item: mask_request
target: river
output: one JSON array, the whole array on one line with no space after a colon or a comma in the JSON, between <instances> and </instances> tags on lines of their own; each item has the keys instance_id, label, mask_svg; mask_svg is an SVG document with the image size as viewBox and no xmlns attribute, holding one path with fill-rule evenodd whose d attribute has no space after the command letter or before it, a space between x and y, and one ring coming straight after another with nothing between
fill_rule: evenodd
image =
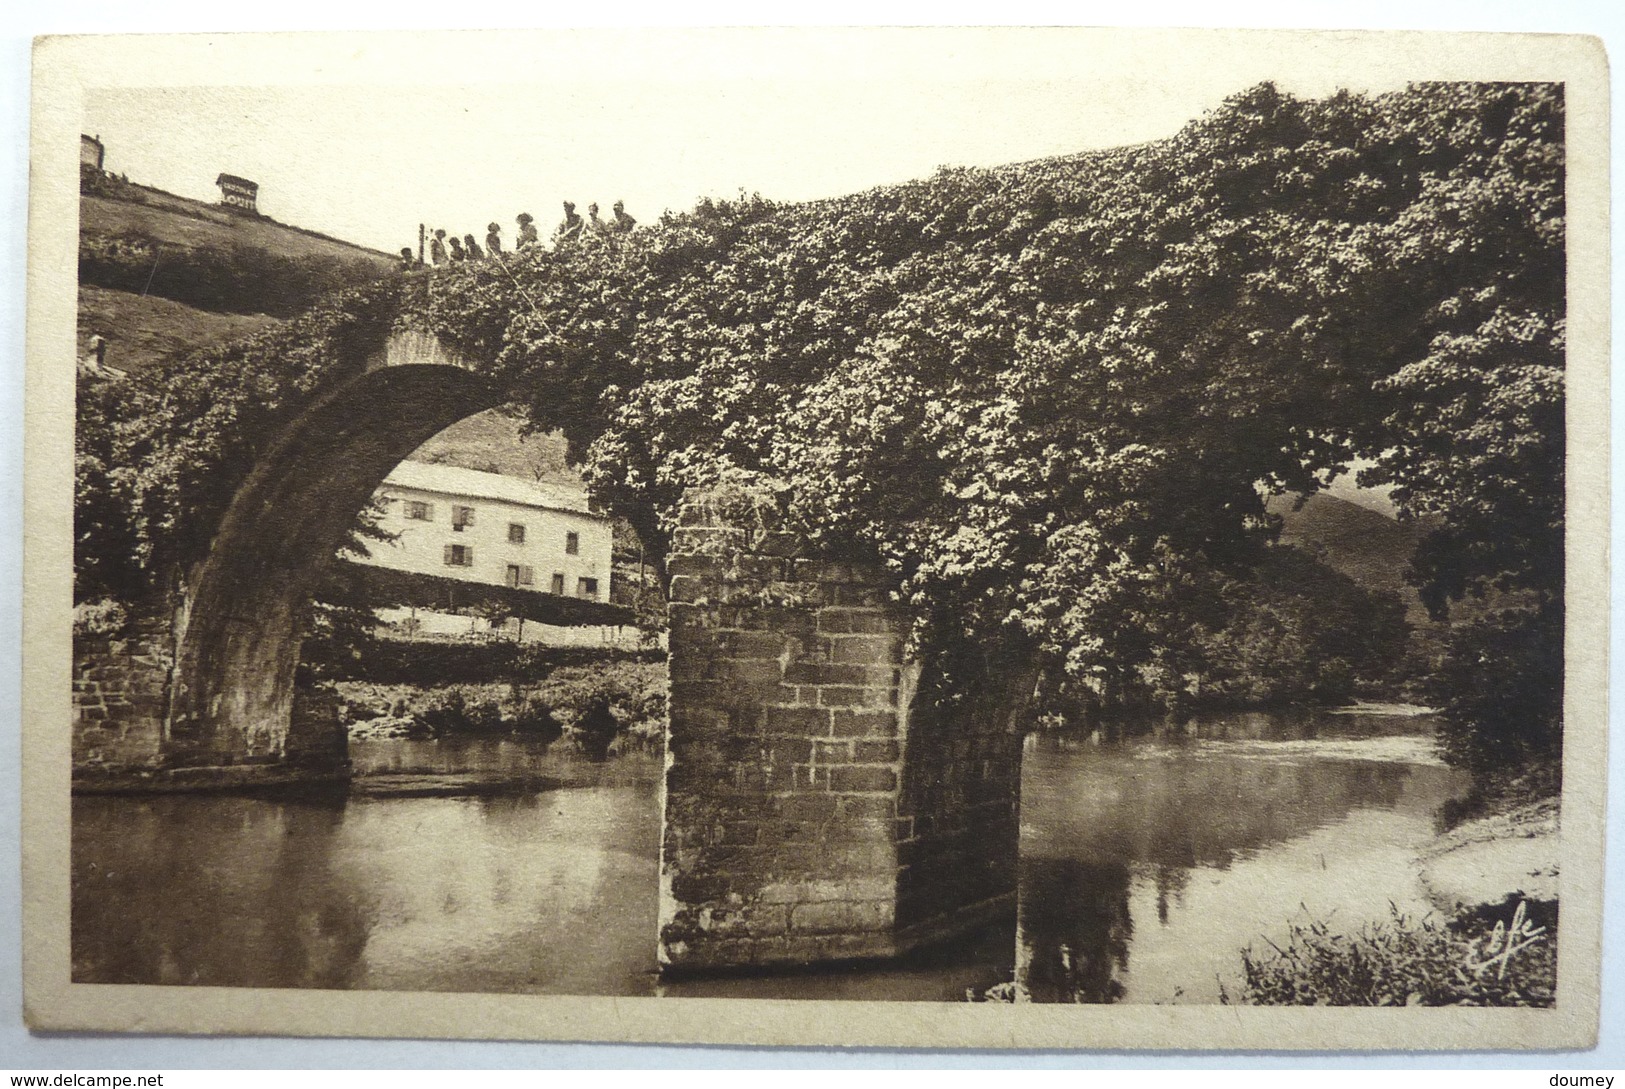
<instances>
[{"instance_id":1,"label":"river","mask_svg":"<svg viewBox=\"0 0 1625 1089\"><path fill-rule=\"evenodd\" d=\"M1239 977L1241 947L1284 938L1290 920L1312 917L1351 927L1401 911L1423 912L1413 861L1441 803L1465 790L1466 781L1432 754L1428 716L1310 711L1220 715L1108 734L1034 735L1023 765L1019 919L892 967L661 983L655 973L659 757L641 753L597 763L513 740L356 742L351 755L361 776L430 776L476 771L523 777L540 785L521 794L443 797L314 796L300 800L200 795L76 797L73 812L73 969L76 982L586 994L952 1000L1018 975L1036 1001L1212 1002Z\"/></svg>"}]
</instances>

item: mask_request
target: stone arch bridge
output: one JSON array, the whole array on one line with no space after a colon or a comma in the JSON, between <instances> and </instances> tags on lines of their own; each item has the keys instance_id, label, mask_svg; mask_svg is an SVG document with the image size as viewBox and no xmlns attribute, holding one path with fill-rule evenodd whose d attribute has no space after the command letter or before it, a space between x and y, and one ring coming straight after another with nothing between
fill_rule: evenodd
<instances>
[{"instance_id":1,"label":"stone arch bridge","mask_svg":"<svg viewBox=\"0 0 1625 1089\"><path fill-rule=\"evenodd\" d=\"M894 956L1014 913L1022 678L989 669L979 697L939 702L931 669L905 657L904 619L888 604L884 575L813 554L779 526L766 496L693 492L685 498L671 556L670 715L663 803L659 956L667 971L734 969ZM305 704L293 683L300 652L299 618L354 516L391 468L436 431L509 399L479 368L426 334L398 331L334 364L339 378L317 393L263 454L240 488L172 615L144 622L117 638L82 638L75 644L75 787L82 790L241 789L345 781L347 734L334 715Z\"/></svg>"}]
</instances>

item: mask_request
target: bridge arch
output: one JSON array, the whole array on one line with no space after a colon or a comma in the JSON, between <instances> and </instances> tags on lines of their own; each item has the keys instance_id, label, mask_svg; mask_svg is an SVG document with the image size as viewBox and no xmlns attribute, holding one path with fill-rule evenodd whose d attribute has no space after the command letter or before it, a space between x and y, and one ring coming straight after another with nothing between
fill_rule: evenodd
<instances>
[{"instance_id":1,"label":"bridge arch","mask_svg":"<svg viewBox=\"0 0 1625 1089\"><path fill-rule=\"evenodd\" d=\"M504 402L500 390L484 377L408 342L406 352L396 341L365 372L322 394L263 455L224 516L211 549L192 577L178 623L166 749L171 764L199 766L277 764L291 773L343 765L343 747L327 736L302 736L291 728L302 621L312 595L363 506L389 470L430 437L459 420Z\"/></svg>"}]
</instances>

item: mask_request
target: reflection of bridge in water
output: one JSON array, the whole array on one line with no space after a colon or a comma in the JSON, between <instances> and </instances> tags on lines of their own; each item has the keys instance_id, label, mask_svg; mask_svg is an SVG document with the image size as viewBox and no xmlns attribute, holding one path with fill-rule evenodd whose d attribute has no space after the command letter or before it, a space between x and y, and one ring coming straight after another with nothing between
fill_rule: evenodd
<instances>
[{"instance_id":1,"label":"reflection of bridge in water","mask_svg":"<svg viewBox=\"0 0 1625 1089\"><path fill-rule=\"evenodd\" d=\"M404 766L495 770L570 784L563 789L477 798L245 798L219 794L77 799L74 805L74 978L83 982L535 992L560 994L951 999L1017 976L1036 1001L1064 1002L1216 1001L1215 976L1239 973L1238 949L1282 927L1307 902L1313 915L1352 926L1386 916L1389 896L1405 907L1414 837L1428 835L1432 811L1462 785L1455 771L1434 765L1353 761L1319 753L1273 761L1281 775L1261 777L1255 755L1196 753L1157 743L1155 755L1126 746L1029 747L1023 781L1019 930L1010 919L919 957L824 973L654 980L661 818L655 753L590 764L531 745L486 741L359 743L355 759L371 772ZM1178 801L1159 787L1108 792L1108 784L1179 776L1178 763L1196 759L1219 766L1207 785L1251 790L1244 808L1222 791ZM1214 820L1213 815L1249 807L1267 820Z\"/></svg>"},{"instance_id":2,"label":"reflection of bridge in water","mask_svg":"<svg viewBox=\"0 0 1625 1089\"><path fill-rule=\"evenodd\" d=\"M733 968L894 956L1013 911L1019 735L1009 699L1020 678L989 674L979 704L950 711L937 700L931 669L903 659L904 620L887 604L885 575L817 556L776 526L767 494L691 493L684 502L671 556L670 712L661 867L660 957L671 970ZM293 421L257 458L218 525L208 555L187 577L178 598L155 606L130 639L82 639L76 649L75 781L77 788L157 791L343 782L348 776L347 739L335 713L295 688L303 619L320 577L363 506L391 468L438 430L511 399L482 362L461 357L407 321L378 343L349 343L312 382Z\"/></svg>"}]
</instances>

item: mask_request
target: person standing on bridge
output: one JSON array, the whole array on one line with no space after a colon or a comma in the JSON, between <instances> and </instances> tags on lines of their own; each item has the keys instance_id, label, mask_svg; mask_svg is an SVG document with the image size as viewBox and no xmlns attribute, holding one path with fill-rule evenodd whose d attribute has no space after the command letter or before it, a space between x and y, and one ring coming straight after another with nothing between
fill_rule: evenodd
<instances>
[{"instance_id":1,"label":"person standing on bridge","mask_svg":"<svg viewBox=\"0 0 1625 1089\"><path fill-rule=\"evenodd\" d=\"M573 240L580 236L583 228L583 220L575 210L575 204L570 201L563 201L563 207L565 215L555 232L555 239L561 243Z\"/></svg>"},{"instance_id":2,"label":"person standing on bridge","mask_svg":"<svg viewBox=\"0 0 1625 1089\"><path fill-rule=\"evenodd\" d=\"M464 236L464 250L469 260L482 260L485 255L479 246L473 234L469 233Z\"/></svg>"},{"instance_id":3,"label":"person standing on bridge","mask_svg":"<svg viewBox=\"0 0 1625 1089\"><path fill-rule=\"evenodd\" d=\"M438 266L445 264L447 260L447 255L444 243L446 232L442 229L435 229L430 246L431 265Z\"/></svg>"},{"instance_id":4,"label":"person standing on bridge","mask_svg":"<svg viewBox=\"0 0 1625 1089\"><path fill-rule=\"evenodd\" d=\"M416 267L417 263L411 247L403 247L400 251L400 271L409 271Z\"/></svg>"},{"instance_id":5,"label":"person standing on bridge","mask_svg":"<svg viewBox=\"0 0 1625 1089\"><path fill-rule=\"evenodd\" d=\"M501 256L502 252L499 223L492 222L488 224L488 232L486 236L485 245L486 250L491 257L496 258Z\"/></svg>"},{"instance_id":6,"label":"person standing on bridge","mask_svg":"<svg viewBox=\"0 0 1625 1089\"><path fill-rule=\"evenodd\" d=\"M516 248L522 249L539 244L539 235L533 224L533 217L526 213L520 213L516 220L519 225L519 233Z\"/></svg>"},{"instance_id":7,"label":"person standing on bridge","mask_svg":"<svg viewBox=\"0 0 1625 1089\"><path fill-rule=\"evenodd\" d=\"M607 233L607 224L600 218L599 207L596 202L591 202L588 207L589 218L587 225L588 233L593 237L600 237Z\"/></svg>"},{"instance_id":8,"label":"person standing on bridge","mask_svg":"<svg viewBox=\"0 0 1625 1089\"><path fill-rule=\"evenodd\" d=\"M612 205L613 218L609 225L609 229L613 232L622 234L629 233L636 227L636 219L624 211L624 201L618 200Z\"/></svg>"},{"instance_id":9,"label":"person standing on bridge","mask_svg":"<svg viewBox=\"0 0 1625 1089\"><path fill-rule=\"evenodd\" d=\"M453 263L460 263L465 260L466 256L462 248L461 240L455 236L451 236L448 241L450 249L450 261Z\"/></svg>"}]
</instances>

